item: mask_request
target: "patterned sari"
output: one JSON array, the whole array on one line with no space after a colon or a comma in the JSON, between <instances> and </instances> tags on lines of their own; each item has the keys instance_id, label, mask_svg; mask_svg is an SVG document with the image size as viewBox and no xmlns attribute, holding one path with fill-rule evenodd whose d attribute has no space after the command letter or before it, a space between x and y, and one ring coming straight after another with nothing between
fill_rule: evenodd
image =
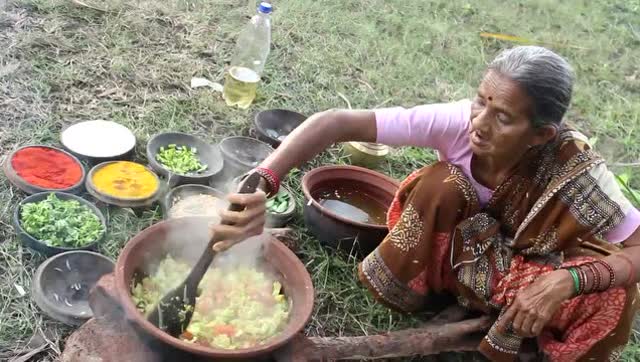
<instances>
[{"instance_id":1,"label":"patterned sari","mask_svg":"<svg viewBox=\"0 0 640 362\"><path fill-rule=\"evenodd\" d=\"M424 310L435 300L445 295L455 295L462 306L494 315L497 319L479 347L480 352L494 361L515 361L523 340L509 329L503 330L498 321L520 290L528 286L537 278L558 268L580 264L620 251L618 247L603 240L601 235L619 224L631 205L621 193L603 160L588 147L582 135L566 128L554 143L531 149L509 177L497 188L487 205L481 209L473 187L465 175L455 166L442 161L417 171L404 181L389 211L388 218L389 234L376 250L363 261L359 268L360 279L381 302L395 309L407 312ZM613 288L604 292L579 296L566 301L537 339L538 346L551 361L599 360L616 360L628 340L636 307L637 286L626 288Z\"/></svg>"}]
</instances>

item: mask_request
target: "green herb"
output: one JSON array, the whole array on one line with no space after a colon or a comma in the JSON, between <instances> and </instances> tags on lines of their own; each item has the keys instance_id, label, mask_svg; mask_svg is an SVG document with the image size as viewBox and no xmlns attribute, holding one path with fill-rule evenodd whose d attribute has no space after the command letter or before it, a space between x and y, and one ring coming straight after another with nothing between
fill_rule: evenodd
<instances>
[{"instance_id":1,"label":"green herb","mask_svg":"<svg viewBox=\"0 0 640 362\"><path fill-rule=\"evenodd\" d=\"M276 213L283 213L287 211L289 207L290 200L290 196L285 190L280 190L277 195L268 200L266 204L266 207L269 212Z\"/></svg>"},{"instance_id":2,"label":"green herb","mask_svg":"<svg viewBox=\"0 0 640 362\"><path fill-rule=\"evenodd\" d=\"M85 246L97 240L104 233L104 228L98 216L89 208L76 200L61 200L52 193L44 201L24 204L20 211L20 220L22 228L31 236L50 246L61 247L80 247Z\"/></svg>"},{"instance_id":3,"label":"green herb","mask_svg":"<svg viewBox=\"0 0 640 362\"><path fill-rule=\"evenodd\" d=\"M175 144L170 144L166 147L160 147L160 151L156 154L156 160L162 164L166 168L174 173L183 174L205 171L208 166L200 162L197 156L197 150L195 147L179 146Z\"/></svg>"}]
</instances>

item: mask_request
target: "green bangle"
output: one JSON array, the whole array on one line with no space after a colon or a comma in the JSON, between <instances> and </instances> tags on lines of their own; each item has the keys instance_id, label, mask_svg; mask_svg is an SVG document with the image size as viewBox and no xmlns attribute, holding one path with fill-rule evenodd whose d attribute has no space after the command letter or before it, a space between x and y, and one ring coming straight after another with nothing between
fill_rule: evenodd
<instances>
[{"instance_id":1,"label":"green bangle","mask_svg":"<svg viewBox=\"0 0 640 362\"><path fill-rule=\"evenodd\" d=\"M576 295L578 295L580 291L580 282L577 270L574 268L569 268L568 270L570 273L572 277L574 284L575 291Z\"/></svg>"}]
</instances>

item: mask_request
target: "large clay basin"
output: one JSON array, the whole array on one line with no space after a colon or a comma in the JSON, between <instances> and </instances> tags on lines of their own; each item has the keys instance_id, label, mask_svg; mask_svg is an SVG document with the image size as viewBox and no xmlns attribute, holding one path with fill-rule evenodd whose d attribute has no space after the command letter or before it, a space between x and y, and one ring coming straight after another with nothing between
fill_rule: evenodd
<instances>
[{"instance_id":1,"label":"large clay basin","mask_svg":"<svg viewBox=\"0 0 640 362\"><path fill-rule=\"evenodd\" d=\"M359 257L364 257L374 250L389 232L386 225L366 223L351 220L335 213L319 204L314 198L315 192L329 184L335 185L341 183L345 183L364 191L381 204L387 207L390 205L399 186L398 182L380 173L364 168L353 166L326 166L310 170L303 178L302 185L305 197L304 218L306 226L321 243L327 246L345 251Z\"/></svg>"},{"instance_id":2,"label":"large clay basin","mask_svg":"<svg viewBox=\"0 0 640 362\"><path fill-rule=\"evenodd\" d=\"M245 349L231 350L212 348L185 342L171 336L151 324L136 308L131 298L130 287L136 272L153 270L154 265L169 253L174 257L192 261L197 260L206 244L208 236L208 218L187 217L167 220L156 224L144 230L130 240L122 251L117 261L115 271L115 280L117 292L127 317L146 334L178 349L217 360L251 359L263 356L285 344L304 328L312 313L314 293L310 276L302 263L289 249L276 239L271 237L263 244L262 255L266 263L274 269L280 279L286 296L292 301L292 305L288 324L280 334L267 341L265 344Z\"/></svg>"}]
</instances>

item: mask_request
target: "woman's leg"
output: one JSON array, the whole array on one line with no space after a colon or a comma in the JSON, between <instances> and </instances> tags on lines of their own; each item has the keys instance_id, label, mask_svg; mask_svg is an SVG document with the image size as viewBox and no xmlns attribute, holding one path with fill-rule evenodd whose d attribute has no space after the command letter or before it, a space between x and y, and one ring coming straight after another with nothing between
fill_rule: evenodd
<instances>
[{"instance_id":1,"label":"woman's leg","mask_svg":"<svg viewBox=\"0 0 640 362\"><path fill-rule=\"evenodd\" d=\"M452 232L460 221L478 211L478 204L475 192L469 181L457 167L444 162L440 162L420 170L403 183L389 212L390 233L378 247L359 265L359 277L378 300L391 307L403 311L418 311L424 309L428 297L454 290L455 277L451 271L450 256L450 244Z\"/></svg>"}]
</instances>

